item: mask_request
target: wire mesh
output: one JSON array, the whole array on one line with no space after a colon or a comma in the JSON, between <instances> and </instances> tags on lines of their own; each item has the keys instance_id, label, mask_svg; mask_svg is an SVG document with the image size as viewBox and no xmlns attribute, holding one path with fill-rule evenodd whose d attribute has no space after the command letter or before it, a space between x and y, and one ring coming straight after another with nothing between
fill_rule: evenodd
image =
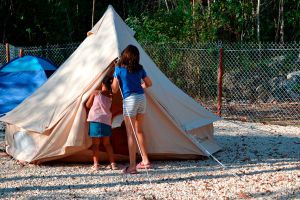
<instances>
[{"instance_id":1,"label":"wire mesh","mask_svg":"<svg viewBox=\"0 0 300 200\"><path fill-rule=\"evenodd\" d=\"M0 67L6 63L6 49L4 44L0 44Z\"/></svg>"},{"instance_id":2,"label":"wire mesh","mask_svg":"<svg viewBox=\"0 0 300 200\"><path fill-rule=\"evenodd\" d=\"M300 116L300 66L299 49L300 45L296 43L290 44L254 44L224 45L224 70L223 93L224 91L223 111L224 117L236 119L242 119L253 121L275 122L280 123L299 124Z\"/></svg>"},{"instance_id":3,"label":"wire mesh","mask_svg":"<svg viewBox=\"0 0 300 200\"><path fill-rule=\"evenodd\" d=\"M223 65L224 73L223 78L222 117L230 119L264 122L295 124L299 125L300 115L300 43L277 44L269 43L262 44L250 43L215 43L193 44L169 43L141 43L145 50L161 70L171 81L205 107L215 113L217 112L218 76L218 70L220 58L220 48L224 49L223 60ZM79 45L79 43L69 43L71 44L41 46L39 47L22 47L24 55L34 55L43 57L48 59L59 66L68 58ZM20 47L16 47L10 46L10 51L11 59L18 56ZM5 46L0 46L0 53L1 51L0 61L5 63Z\"/></svg>"},{"instance_id":4,"label":"wire mesh","mask_svg":"<svg viewBox=\"0 0 300 200\"><path fill-rule=\"evenodd\" d=\"M57 65L58 66L59 66L76 50L80 43L71 43L67 44L63 44L51 45L36 47L22 47L25 56L26 55L30 55L39 56L47 59L51 61Z\"/></svg>"},{"instance_id":5,"label":"wire mesh","mask_svg":"<svg viewBox=\"0 0 300 200\"><path fill-rule=\"evenodd\" d=\"M185 92L207 108L213 112L216 112L217 84L217 77L219 57L219 52L218 45L215 43L191 45L189 44L157 44L143 43L143 47L161 70L170 80Z\"/></svg>"}]
</instances>

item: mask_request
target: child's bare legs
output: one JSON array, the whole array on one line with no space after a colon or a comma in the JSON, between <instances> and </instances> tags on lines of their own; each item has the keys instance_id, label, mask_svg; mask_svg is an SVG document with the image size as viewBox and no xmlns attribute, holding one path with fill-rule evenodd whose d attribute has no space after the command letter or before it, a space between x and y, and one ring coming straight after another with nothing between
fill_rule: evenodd
<instances>
[{"instance_id":1,"label":"child's bare legs","mask_svg":"<svg viewBox=\"0 0 300 200\"><path fill-rule=\"evenodd\" d=\"M134 125L136 120L134 119L136 118L131 118L127 116L125 116L125 122L127 134L128 145L129 155L129 160L130 162L128 170L135 170L136 168L136 143L134 133L132 129L133 128L132 125L133 124ZM132 124L130 123L132 122ZM130 121L131 119L131 122Z\"/></svg>"},{"instance_id":2,"label":"child's bare legs","mask_svg":"<svg viewBox=\"0 0 300 200\"><path fill-rule=\"evenodd\" d=\"M137 116L133 118L125 117L125 121L127 132L128 143L129 153L129 159L130 161L129 170L136 169L136 139L133 131L133 127L135 128L135 132L137 136L138 142L141 152L142 159L142 163L145 165L149 165L150 163L146 149L144 139L142 126L144 118L144 114L137 114Z\"/></svg>"},{"instance_id":3,"label":"child's bare legs","mask_svg":"<svg viewBox=\"0 0 300 200\"><path fill-rule=\"evenodd\" d=\"M150 163L146 149L146 147L144 139L143 131L142 126L144 118L144 114L137 114L136 119L135 128L138 140L140 146L142 159L142 163L146 165Z\"/></svg>"},{"instance_id":4,"label":"child's bare legs","mask_svg":"<svg viewBox=\"0 0 300 200\"><path fill-rule=\"evenodd\" d=\"M116 169L117 168L114 157L113 150L113 149L110 142L110 138L108 137L103 137L103 144L106 150L108 157L110 164L111 162L111 167L112 169Z\"/></svg>"},{"instance_id":5,"label":"child's bare legs","mask_svg":"<svg viewBox=\"0 0 300 200\"><path fill-rule=\"evenodd\" d=\"M92 142L93 158L94 165L93 166L94 169L97 170L99 169L99 158L100 152L99 150L100 138L92 138Z\"/></svg>"}]
</instances>

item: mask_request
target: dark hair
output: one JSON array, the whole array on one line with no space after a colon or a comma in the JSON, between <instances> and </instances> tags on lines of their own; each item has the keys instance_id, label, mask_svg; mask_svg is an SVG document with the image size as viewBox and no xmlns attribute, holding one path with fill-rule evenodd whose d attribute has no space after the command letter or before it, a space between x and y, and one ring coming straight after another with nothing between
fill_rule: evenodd
<instances>
[{"instance_id":1,"label":"dark hair","mask_svg":"<svg viewBox=\"0 0 300 200\"><path fill-rule=\"evenodd\" d=\"M123 66L127 68L129 72L136 72L142 69L143 67L143 66L139 64L140 56L139 51L137 47L133 45L128 45L123 51L120 58L119 65Z\"/></svg>"},{"instance_id":2,"label":"dark hair","mask_svg":"<svg viewBox=\"0 0 300 200\"><path fill-rule=\"evenodd\" d=\"M104 84L106 88L110 91L112 90L111 87L112 82L113 78L109 76L105 76L103 79L102 83Z\"/></svg>"}]
</instances>

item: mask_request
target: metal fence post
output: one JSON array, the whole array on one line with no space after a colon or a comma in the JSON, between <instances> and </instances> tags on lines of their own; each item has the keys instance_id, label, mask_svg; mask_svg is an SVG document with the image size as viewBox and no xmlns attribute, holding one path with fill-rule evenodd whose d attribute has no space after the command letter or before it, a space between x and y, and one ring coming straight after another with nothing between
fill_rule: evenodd
<instances>
[{"instance_id":1,"label":"metal fence post","mask_svg":"<svg viewBox=\"0 0 300 200\"><path fill-rule=\"evenodd\" d=\"M220 116L221 116L222 104L222 86L223 70L223 49L222 46L219 50L219 59L218 76L218 89L217 110L217 115Z\"/></svg>"},{"instance_id":2,"label":"metal fence post","mask_svg":"<svg viewBox=\"0 0 300 200\"><path fill-rule=\"evenodd\" d=\"M8 63L10 60L10 54L9 43L6 43L6 62Z\"/></svg>"},{"instance_id":3,"label":"metal fence post","mask_svg":"<svg viewBox=\"0 0 300 200\"><path fill-rule=\"evenodd\" d=\"M19 50L19 57L22 57L23 55L23 49L21 47Z\"/></svg>"}]
</instances>

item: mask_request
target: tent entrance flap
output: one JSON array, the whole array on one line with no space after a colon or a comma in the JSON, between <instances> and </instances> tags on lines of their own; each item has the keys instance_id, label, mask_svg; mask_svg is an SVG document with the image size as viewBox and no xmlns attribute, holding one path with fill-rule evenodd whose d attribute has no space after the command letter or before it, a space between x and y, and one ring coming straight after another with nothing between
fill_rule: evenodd
<instances>
[{"instance_id":1,"label":"tent entrance flap","mask_svg":"<svg viewBox=\"0 0 300 200\"><path fill-rule=\"evenodd\" d=\"M122 98L120 92L113 94L112 99L112 109L111 107L113 119L112 118L113 123L115 120L121 120L121 126L115 127L113 127L112 132L111 140L111 144L114 150L114 154L127 155L129 155L128 149L127 138L127 134L124 120L122 120L123 110L122 102ZM102 149L103 151L106 149ZM120 119L117 118L122 118Z\"/></svg>"}]
</instances>

